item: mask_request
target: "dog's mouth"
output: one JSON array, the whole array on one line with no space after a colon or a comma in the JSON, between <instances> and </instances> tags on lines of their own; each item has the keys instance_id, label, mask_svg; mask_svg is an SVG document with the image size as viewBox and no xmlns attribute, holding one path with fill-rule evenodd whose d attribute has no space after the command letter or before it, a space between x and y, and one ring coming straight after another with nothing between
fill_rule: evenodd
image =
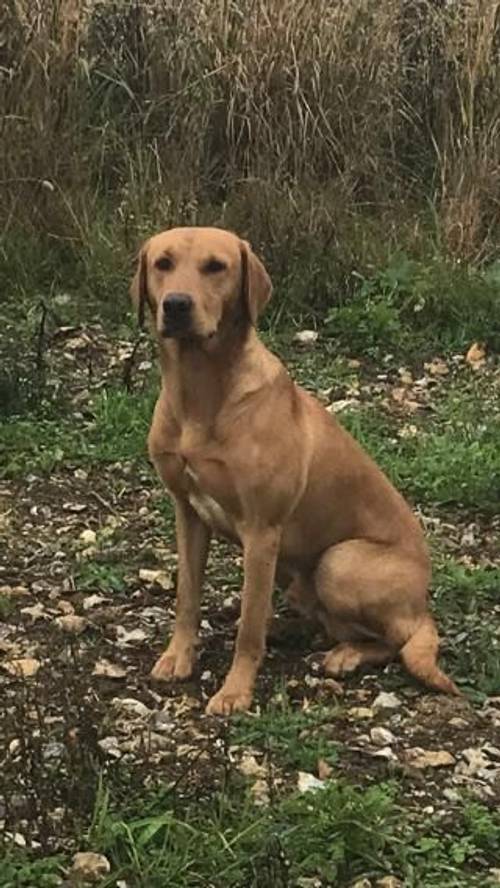
<instances>
[{"instance_id":1,"label":"dog's mouth","mask_svg":"<svg viewBox=\"0 0 500 888\"><path fill-rule=\"evenodd\" d=\"M194 334L191 328L191 324L173 320L171 321L165 321L162 327L161 334L163 338L172 338L177 339L188 338L192 338Z\"/></svg>"},{"instance_id":2,"label":"dog's mouth","mask_svg":"<svg viewBox=\"0 0 500 888\"><path fill-rule=\"evenodd\" d=\"M197 341L210 340L217 334L217 328L206 331L199 331L194 329L192 324L173 321L164 321L160 332L163 339L171 339Z\"/></svg>"}]
</instances>

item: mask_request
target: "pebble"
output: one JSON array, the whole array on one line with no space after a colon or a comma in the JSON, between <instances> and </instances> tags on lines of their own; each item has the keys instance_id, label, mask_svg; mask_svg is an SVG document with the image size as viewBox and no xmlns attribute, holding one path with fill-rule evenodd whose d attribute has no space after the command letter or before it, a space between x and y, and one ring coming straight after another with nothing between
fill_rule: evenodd
<instances>
[{"instance_id":1,"label":"pebble","mask_svg":"<svg viewBox=\"0 0 500 888\"><path fill-rule=\"evenodd\" d=\"M382 709L397 709L402 705L402 701L397 696L397 695L391 692L380 692L372 704L373 709L377 710Z\"/></svg>"},{"instance_id":2,"label":"pebble","mask_svg":"<svg viewBox=\"0 0 500 888\"><path fill-rule=\"evenodd\" d=\"M375 713L373 709L368 707L353 707L348 710L348 715L356 719L370 719L374 717Z\"/></svg>"},{"instance_id":3,"label":"pebble","mask_svg":"<svg viewBox=\"0 0 500 888\"><path fill-rule=\"evenodd\" d=\"M146 718L151 714L151 710L144 704L140 701L133 698L124 698L114 697L111 702L114 708L128 715L140 718Z\"/></svg>"},{"instance_id":4,"label":"pebble","mask_svg":"<svg viewBox=\"0 0 500 888\"><path fill-rule=\"evenodd\" d=\"M394 742L395 742L395 738L391 731L381 726L377 726L370 730L370 737L373 743L378 746L384 747L389 746Z\"/></svg>"},{"instance_id":5,"label":"pebble","mask_svg":"<svg viewBox=\"0 0 500 888\"><path fill-rule=\"evenodd\" d=\"M319 335L317 331L313 330L309 330L305 330L299 331L293 336L293 341L300 345L307 347L311 347L314 346L318 339Z\"/></svg>"},{"instance_id":6,"label":"pebble","mask_svg":"<svg viewBox=\"0 0 500 888\"><path fill-rule=\"evenodd\" d=\"M32 658L21 658L9 661L2 664L4 669L12 675L22 678L30 678L36 676L41 666L41 664L39 660Z\"/></svg>"},{"instance_id":7,"label":"pebble","mask_svg":"<svg viewBox=\"0 0 500 888\"><path fill-rule=\"evenodd\" d=\"M87 528L81 532L79 538L82 543L87 546L90 546L95 544L97 540L97 536L96 532L92 530Z\"/></svg>"},{"instance_id":8,"label":"pebble","mask_svg":"<svg viewBox=\"0 0 500 888\"><path fill-rule=\"evenodd\" d=\"M394 876L389 875L379 879L375 882L375 888L403 888L404 883Z\"/></svg>"},{"instance_id":9,"label":"pebble","mask_svg":"<svg viewBox=\"0 0 500 888\"><path fill-rule=\"evenodd\" d=\"M144 582L157 585L167 591L172 590L172 581L170 576L163 570L139 569L139 579Z\"/></svg>"},{"instance_id":10,"label":"pebble","mask_svg":"<svg viewBox=\"0 0 500 888\"><path fill-rule=\"evenodd\" d=\"M121 758L122 754L119 745L118 738L114 736L109 736L102 739L98 741L98 745L105 754L112 758Z\"/></svg>"},{"instance_id":11,"label":"pebble","mask_svg":"<svg viewBox=\"0 0 500 888\"><path fill-rule=\"evenodd\" d=\"M126 669L103 658L96 662L92 674L97 676L115 679L121 679L126 677L127 673Z\"/></svg>"},{"instance_id":12,"label":"pebble","mask_svg":"<svg viewBox=\"0 0 500 888\"><path fill-rule=\"evenodd\" d=\"M455 764L455 759L453 755L446 750L425 750L418 748L408 749L406 753L407 758L412 767L419 769L445 767L450 766Z\"/></svg>"},{"instance_id":13,"label":"pebble","mask_svg":"<svg viewBox=\"0 0 500 888\"><path fill-rule=\"evenodd\" d=\"M91 852L77 852L73 858L73 864L71 868L71 874L84 883L94 883L99 881L111 871L111 866L108 860L104 855Z\"/></svg>"},{"instance_id":14,"label":"pebble","mask_svg":"<svg viewBox=\"0 0 500 888\"><path fill-rule=\"evenodd\" d=\"M56 618L55 622L65 633L73 635L79 635L86 629L88 624L86 618L73 614L69 614Z\"/></svg>"},{"instance_id":15,"label":"pebble","mask_svg":"<svg viewBox=\"0 0 500 888\"><path fill-rule=\"evenodd\" d=\"M312 774L306 772L298 771L297 784L299 792L304 793L313 791L314 792L326 787L325 781L319 779Z\"/></svg>"}]
</instances>

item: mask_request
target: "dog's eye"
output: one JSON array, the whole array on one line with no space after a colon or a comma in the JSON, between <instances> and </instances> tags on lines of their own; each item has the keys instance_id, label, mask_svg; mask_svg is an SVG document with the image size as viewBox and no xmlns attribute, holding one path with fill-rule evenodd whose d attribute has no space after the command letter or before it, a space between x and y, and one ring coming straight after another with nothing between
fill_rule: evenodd
<instances>
[{"instance_id":1,"label":"dog's eye","mask_svg":"<svg viewBox=\"0 0 500 888\"><path fill-rule=\"evenodd\" d=\"M205 273L212 274L220 272L226 269L227 267L225 263L219 260L215 259L211 259L203 266L203 270Z\"/></svg>"},{"instance_id":2,"label":"dog's eye","mask_svg":"<svg viewBox=\"0 0 500 888\"><path fill-rule=\"evenodd\" d=\"M158 259L155 263L156 268L161 271L168 271L172 269L172 261L168 256L163 256Z\"/></svg>"}]
</instances>

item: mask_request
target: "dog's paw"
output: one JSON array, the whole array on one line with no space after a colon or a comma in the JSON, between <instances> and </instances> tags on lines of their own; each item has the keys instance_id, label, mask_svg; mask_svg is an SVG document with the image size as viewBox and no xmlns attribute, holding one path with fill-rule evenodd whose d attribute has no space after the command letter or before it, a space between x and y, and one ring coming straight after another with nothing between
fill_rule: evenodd
<instances>
[{"instance_id":1,"label":"dog's paw","mask_svg":"<svg viewBox=\"0 0 500 888\"><path fill-rule=\"evenodd\" d=\"M351 672L358 668L362 662L363 658L360 652L346 644L342 644L334 648L325 655L323 662L323 668L329 675L336 676Z\"/></svg>"},{"instance_id":2,"label":"dog's paw","mask_svg":"<svg viewBox=\"0 0 500 888\"><path fill-rule=\"evenodd\" d=\"M212 715L217 715L226 716L238 711L246 711L250 708L252 701L252 694L250 690L232 692L222 687L209 701L206 708L206 713Z\"/></svg>"},{"instance_id":3,"label":"dog's paw","mask_svg":"<svg viewBox=\"0 0 500 888\"><path fill-rule=\"evenodd\" d=\"M182 650L173 650L169 647L158 659L150 673L151 678L157 681L170 681L174 679L178 679L182 680L190 677L195 666L196 658L192 648L185 648Z\"/></svg>"}]
</instances>

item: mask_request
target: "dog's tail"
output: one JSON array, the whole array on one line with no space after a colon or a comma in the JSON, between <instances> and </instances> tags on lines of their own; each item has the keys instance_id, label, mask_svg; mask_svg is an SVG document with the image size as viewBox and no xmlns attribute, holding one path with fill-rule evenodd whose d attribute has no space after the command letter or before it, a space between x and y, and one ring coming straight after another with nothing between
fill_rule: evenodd
<instances>
[{"instance_id":1,"label":"dog's tail","mask_svg":"<svg viewBox=\"0 0 500 888\"><path fill-rule=\"evenodd\" d=\"M401 658L408 671L425 684L439 691L450 694L461 695L460 691L454 683L437 665L437 659L439 643L439 637L432 617L427 615L400 651Z\"/></svg>"}]
</instances>

